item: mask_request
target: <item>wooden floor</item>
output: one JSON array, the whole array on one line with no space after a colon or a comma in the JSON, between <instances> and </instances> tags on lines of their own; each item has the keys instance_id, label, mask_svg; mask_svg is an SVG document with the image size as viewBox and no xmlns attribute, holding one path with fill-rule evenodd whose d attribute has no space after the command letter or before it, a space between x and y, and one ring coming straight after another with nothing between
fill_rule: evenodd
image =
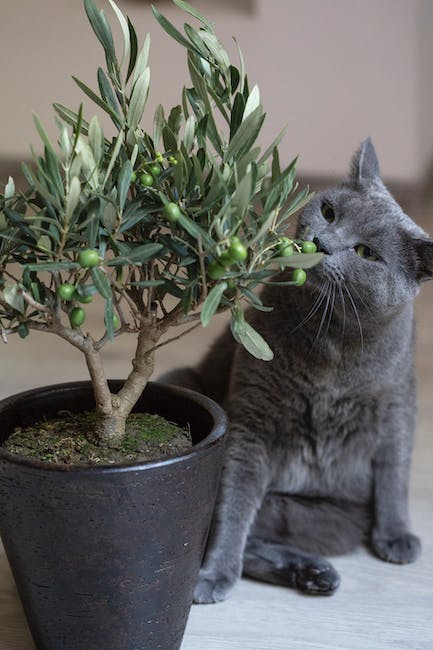
<instances>
[{"instance_id":1,"label":"wooden floor","mask_svg":"<svg viewBox=\"0 0 433 650\"><path fill-rule=\"evenodd\" d=\"M424 554L416 564L402 567L381 562L363 549L349 556L333 559L342 577L341 588L332 598L307 597L283 588L242 580L229 600L222 604L193 607L181 650L433 650L433 333L433 282L425 286L417 302L418 322L417 366L419 381L419 415L411 485L411 509L414 531L422 537ZM33 334L25 341L11 340L9 344L0 348L1 370L0 397L34 386L87 377L80 354L67 348L62 342ZM34 649L4 554L0 551L0 650L30 650ZM158 359L158 372L182 363L192 363L206 349L210 339L224 325L220 319L210 331L197 330L180 344L163 348ZM108 376L123 377L127 371L132 352L128 341L119 340L106 354ZM99 317L95 314L89 321L95 327ZM433 233L433 217L429 230Z\"/></svg>"}]
</instances>

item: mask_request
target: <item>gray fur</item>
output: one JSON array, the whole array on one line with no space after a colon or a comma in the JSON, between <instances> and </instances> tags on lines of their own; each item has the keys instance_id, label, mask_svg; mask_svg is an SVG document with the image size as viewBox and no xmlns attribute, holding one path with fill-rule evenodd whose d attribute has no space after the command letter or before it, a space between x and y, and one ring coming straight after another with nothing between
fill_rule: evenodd
<instances>
[{"instance_id":1,"label":"gray fur","mask_svg":"<svg viewBox=\"0 0 433 650\"><path fill-rule=\"evenodd\" d=\"M314 240L326 254L322 262L308 273L308 281L302 288L269 286L262 292L263 303L273 307L273 312L250 311L247 318L273 348L276 357L269 363L254 359L225 332L194 372L200 388L227 408L231 421L219 494L207 550L195 596L195 602L215 602L226 597L243 571L254 578L295 587L309 593L332 593L339 585L338 573L320 556L346 552L365 542L384 561L400 563L413 562L420 550L420 540L409 532L408 483L415 420L414 333L413 303L421 282L433 276L433 242L399 207L380 180L378 162L371 140L366 140L353 158L349 177L339 186L315 195L299 218L299 234ZM380 257L376 262L359 257L354 249L359 244L365 244ZM335 222L329 223L322 215L323 201L335 210Z\"/></svg>"}]
</instances>

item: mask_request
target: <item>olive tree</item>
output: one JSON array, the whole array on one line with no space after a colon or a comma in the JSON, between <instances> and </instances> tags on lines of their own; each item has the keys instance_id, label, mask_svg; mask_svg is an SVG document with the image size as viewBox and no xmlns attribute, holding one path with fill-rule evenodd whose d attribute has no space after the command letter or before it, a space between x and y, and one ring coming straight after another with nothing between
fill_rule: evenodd
<instances>
[{"instance_id":1,"label":"olive tree","mask_svg":"<svg viewBox=\"0 0 433 650\"><path fill-rule=\"evenodd\" d=\"M10 177L1 196L0 233L0 325L3 341L16 332L23 339L33 330L56 335L82 352L90 374L98 414L97 437L102 445L116 446L124 434L126 420L153 372L155 351L171 339L165 335L171 327L187 324L207 326L215 313L228 309L234 338L252 354L264 360L272 359L272 350L244 318L244 306L266 310L254 288L267 283L278 269L288 265L296 270L285 282L303 284L306 268L318 260L317 253L284 236L287 219L309 199L308 188L299 190L295 178L296 159L282 170L277 149L282 133L263 151L257 142L265 117L257 85L250 88L240 51L238 66L233 65L207 19L182 0L173 2L199 25L194 28L186 22L183 34L154 7L153 14L161 26L186 52L191 83L181 91L181 102L167 113L160 105L155 112L151 133L141 128L150 81L148 35L141 47L132 22L109 0L123 33L123 55L118 56L109 22L91 0L85 0L85 9L92 28L105 53L105 68L98 68L96 91L75 78L79 88L113 121L113 132L105 133L97 116L86 122L81 106L76 112L59 104L54 104L59 131L58 143L52 143L37 116L34 120L43 145L42 155L33 154L33 165L22 165L26 183L19 193ZM131 372L117 394L111 394L104 372L100 351L122 334L137 338ZM85 329L85 305L98 296L103 308L105 334L98 339Z\"/></svg>"}]
</instances>

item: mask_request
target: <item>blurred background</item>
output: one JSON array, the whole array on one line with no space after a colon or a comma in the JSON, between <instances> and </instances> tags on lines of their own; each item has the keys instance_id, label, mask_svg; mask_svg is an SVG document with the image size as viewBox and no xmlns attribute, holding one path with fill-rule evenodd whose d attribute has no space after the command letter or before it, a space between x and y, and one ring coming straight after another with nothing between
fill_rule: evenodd
<instances>
[{"instance_id":1,"label":"blurred background","mask_svg":"<svg viewBox=\"0 0 433 650\"><path fill-rule=\"evenodd\" d=\"M433 0L223 0L195 0L194 5L214 22L217 33L235 60L237 55L231 36L236 35L244 54L251 86L258 82L268 116L264 133L266 140L287 124L288 130L282 149L289 158L300 153L299 170L304 177L326 179L343 174L352 151L365 136L371 135L378 149L384 175L389 180L410 186L420 186L428 177L433 149L431 109L433 105L433 79L431 73L433 54ZM28 157L29 143L38 144L30 112L36 111L54 136L56 131L52 117L51 102L56 101L77 108L83 96L70 77L74 75L95 87L97 66L103 63L102 49L91 31L80 0L16 0L0 4L0 79L1 87L0 156L3 163ZM155 105L160 102L167 108L179 103L181 89L187 78L184 51L164 33L151 15L150 2L146 0L118 0L119 5L136 23L137 30L143 39L148 31L151 35L151 58L152 84L145 125L150 126ZM175 24L183 21L181 13L169 0L153 1ZM112 12L107 0L99 0L98 6L106 5L106 12L111 21ZM95 110L89 103L85 103L88 114Z\"/></svg>"},{"instance_id":2,"label":"blurred background","mask_svg":"<svg viewBox=\"0 0 433 650\"><path fill-rule=\"evenodd\" d=\"M241 46L252 86L258 83L267 116L261 141L267 145L285 124L288 131L280 148L285 164L299 153L298 173L302 183L309 183L313 191L345 175L351 155L365 137L371 134L379 156L383 177L408 212L417 214L420 197L427 197L432 172L433 136L431 109L433 105L433 78L430 71L433 58L433 0L204 0L195 0L194 5L215 23L216 32L237 64L237 54L233 34ZM96 69L105 63L102 49L92 32L80 0L18 0L0 3L0 83L2 90L0 107L0 180L4 182L10 173L19 177L19 161L29 159L29 145L41 146L30 114L36 111L54 140L58 137L51 104L56 100L76 110L84 97L70 76L74 75L92 87L96 87ZM25 342L12 338L1 350L1 365L11 371L0 380L0 396L47 381L88 378L81 355L56 338L33 333ZM142 41L148 31L151 36L151 89L143 126L151 129L155 106L161 102L167 110L179 102L183 85L189 83L184 50L164 33L151 14L151 3L146 0L118 0L120 8L132 18ZM164 347L158 356L158 372L179 363L195 363L225 320L217 319L208 330L198 330L181 345ZM124 376L129 369L133 342L122 337L105 352L108 375ZM154 0L171 21L180 26L185 16L168 0ZM117 22L107 0L98 0L97 4L105 10L115 30ZM100 327L100 310L96 307L87 322L92 330ZM85 114L89 119L98 109L88 100L84 100ZM23 354L39 368L40 374L29 373ZM429 211L422 210L424 225L429 229ZM103 124L109 134L110 124Z\"/></svg>"}]
</instances>

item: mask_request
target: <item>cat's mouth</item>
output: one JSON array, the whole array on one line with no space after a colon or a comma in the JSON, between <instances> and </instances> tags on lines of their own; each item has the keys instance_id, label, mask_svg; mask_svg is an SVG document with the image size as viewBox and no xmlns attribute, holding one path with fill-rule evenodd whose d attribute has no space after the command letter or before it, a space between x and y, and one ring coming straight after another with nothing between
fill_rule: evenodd
<instances>
[{"instance_id":1,"label":"cat's mouth","mask_svg":"<svg viewBox=\"0 0 433 650\"><path fill-rule=\"evenodd\" d=\"M321 261L316 265L310 268L308 272L308 278L312 281L313 285L320 285L325 280L336 285L341 285L344 281L344 276L331 253L323 250L322 251L325 255Z\"/></svg>"},{"instance_id":2,"label":"cat's mouth","mask_svg":"<svg viewBox=\"0 0 433 650\"><path fill-rule=\"evenodd\" d=\"M326 247L320 240L318 237L314 237L313 242L316 245L317 251L326 255L330 255L331 254L329 250Z\"/></svg>"},{"instance_id":3,"label":"cat's mouth","mask_svg":"<svg viewBox=\"0 0 433 650\"><path fill-rule=\"evenodd\" d=\"M319 284L326 280L334 284L341 284L344 280L343 275L340 270L331 250L321 241L319 237L314 237L312 241L316 244L317 251L324 255L323 259L316 265L310 268L308 274L309 279L315 284Z\"/></svg>"}]
</instances>

